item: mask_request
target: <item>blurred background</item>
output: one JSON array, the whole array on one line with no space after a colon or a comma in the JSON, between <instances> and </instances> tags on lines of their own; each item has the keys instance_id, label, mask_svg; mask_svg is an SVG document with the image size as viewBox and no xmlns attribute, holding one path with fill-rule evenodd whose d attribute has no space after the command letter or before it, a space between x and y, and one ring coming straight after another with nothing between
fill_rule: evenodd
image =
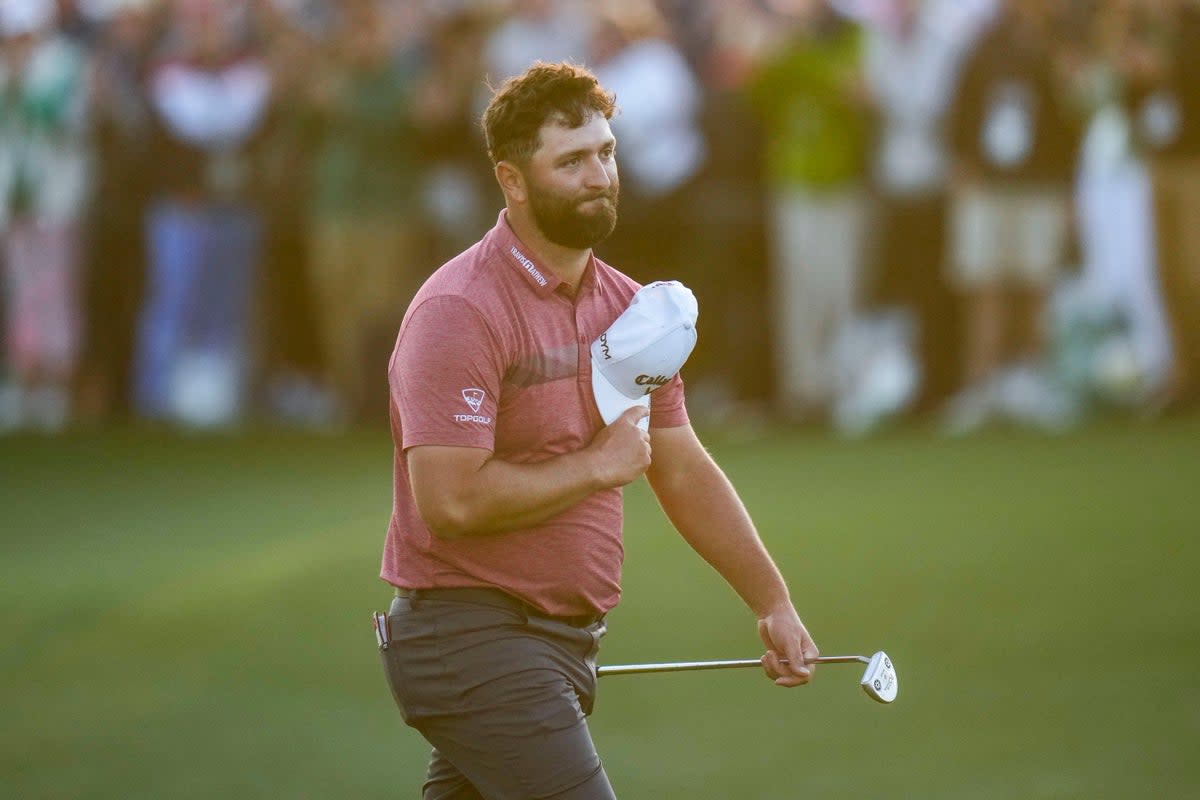
<instances>
[{"instance_id":1,"label":"blurred background","mask_svg":"<svg viewBox=\"0 0 1200 800\"><path fill-rule=\"evenodd\" d=\"M685 371L697 419L808 422L858 436L893 418L915 414L956 435L999 421L1057 431L1114 408L1150 416L1196 403L1200 282L1200 8L1185 0L742 0L727 2L503 0L444 2L385 0L2 0L0 258L4 346L0 380L0 430L50 430L133 421L192 428L229 428L258 420L335 431L385 413L384 364L408 299L426 275L489 228L502 202L484 152L478 118L494 86L539 58L587 63L618 96L623 194L620 226L598 254L642 281L671 278L689 283L701 301L704 343Z\"/></svg>"},{"instance_id":2,"label":"blurred background","mask_svg":"<svg viewBox=\"0 0 1200 800\"><path fill-rule=\"evenodd\" d=\"M375 577L391 500L385 364L409 298L428 274L491 228L502 204L477 124L491 89L537 59L584 62L617 94L622 194L618 231L596 253L639 280L682 279L700 299L700 343L684 371L693 421L742 492L824 652L889 650L901 674L900 700L887 709L868 703L844 668L822 669L818 685L784 695L749 673L606 679L592 729L622 797L778 798L803 794L940 798L1198 797L1194 742L1200 734L1200 624L1194 611L1200 412L1200 1L1146 0L0 0L0 634L0 794L29 798L413 796L428 752L391 706L367 624L388 599ZM677 540L641 482L627 491L625 600L613 615L605 662L756 656L753 623L727 588Z\"/></svg>"}]
</instances>

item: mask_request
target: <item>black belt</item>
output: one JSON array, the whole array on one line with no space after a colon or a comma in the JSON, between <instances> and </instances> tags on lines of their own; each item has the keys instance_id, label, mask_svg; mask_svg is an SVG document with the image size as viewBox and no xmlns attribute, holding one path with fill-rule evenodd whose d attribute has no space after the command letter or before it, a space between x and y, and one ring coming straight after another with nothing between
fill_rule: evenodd
<instances>
[{"instance_id":1,"label":"black belt","mask_svg":"<svg viewBox=\"0 0 1200 800\"><path fill-rule=\"evenodd\" d=\"M414 589L395 587L396 596L409 599L417 604L423 599L442 599L504 608L531 616L562 622L573 627L586 628L604 619L605 614L597 613L574 615L552 615L502 590L488 587L445 587Z\"/></svg>"}]
</instances>

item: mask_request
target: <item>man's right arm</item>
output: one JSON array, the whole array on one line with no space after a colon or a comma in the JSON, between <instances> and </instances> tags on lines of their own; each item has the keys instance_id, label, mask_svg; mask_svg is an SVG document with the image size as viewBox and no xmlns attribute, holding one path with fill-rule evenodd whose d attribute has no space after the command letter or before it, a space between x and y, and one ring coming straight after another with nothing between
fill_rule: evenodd
<instances>
[{"instance_id":1,"label":"man's right arm","mask_svg":"<svg viewBox=\"0 0 1200 800\"><path fill-rule=\"evenodd\" d=\"M483 448L444 446L416 446L406 452L413 495L421 518L434 534L446 539L497 534L537 525L559 514L598 491L628 484L644 473L650 464L650 436L636 424L649 410L638 405L602 430L585 449L530 464L515 464L495 458L491 452Z\"/></svg>"}]
</instances>

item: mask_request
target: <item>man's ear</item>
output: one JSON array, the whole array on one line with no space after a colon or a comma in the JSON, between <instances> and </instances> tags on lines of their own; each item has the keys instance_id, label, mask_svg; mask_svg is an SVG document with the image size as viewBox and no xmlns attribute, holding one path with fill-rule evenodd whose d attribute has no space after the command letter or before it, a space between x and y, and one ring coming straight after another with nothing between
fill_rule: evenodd
<instances>
[{"instance_id":1,"label":"man's ear","mask_svg":"<svg viewBox=\"0 0 1200 800\"><path fill-rule=\"evenodd\" d=\"M510 161L501 161L496 164L494 171L496 178L502 190L509 201L520 204L526 203L527 197L527 192L524 173Z\"/></svg>"}]
</instances>

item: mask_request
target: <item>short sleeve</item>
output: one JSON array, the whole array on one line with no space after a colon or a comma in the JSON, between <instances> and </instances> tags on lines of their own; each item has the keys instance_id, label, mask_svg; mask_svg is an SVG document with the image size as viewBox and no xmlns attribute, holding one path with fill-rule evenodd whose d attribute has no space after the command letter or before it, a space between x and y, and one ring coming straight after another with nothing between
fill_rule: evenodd
<instances>
[{"instance_id":1,"label":"short sleeve","mask_svg":"<svg viewBox=\"0 0 1200 800\"><path fill-rule=\"evenodd\" d=\"M683 426L689 423L689 417L686 410L684 384L680 374L676 374L672 380L651 394L650 428L666 428Z\"/></svg>"},{"instance_id":2,"label":"short sleeve","mask_svg":"<svg viewBox=\"0 0 1200 800\"><path fill-rule=\"evenodd\" d=\"M499 342L481 314L465 299L455 296L436 296L428 299L410 311L400 333L389 369L389 384L391 397L399 416L403 449L423 445L465 446L494 450L497 409L503 371Z\"/></svg>"}]
</instances>

